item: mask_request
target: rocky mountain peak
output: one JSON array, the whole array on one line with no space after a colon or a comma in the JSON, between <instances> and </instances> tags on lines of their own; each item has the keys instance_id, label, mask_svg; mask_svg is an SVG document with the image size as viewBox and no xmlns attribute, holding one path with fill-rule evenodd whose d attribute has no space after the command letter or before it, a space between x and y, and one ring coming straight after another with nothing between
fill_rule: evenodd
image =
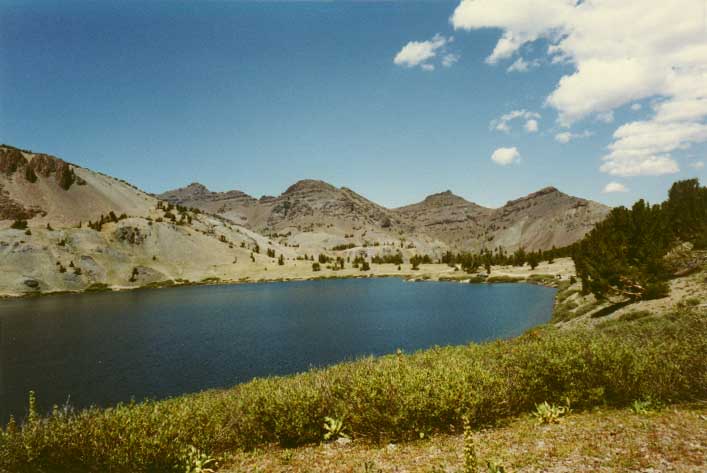
<instances>
[{"instance_id":1,"label":"rocky mountain peak","mask_svg":"<svg viewBox=\"0 0 707 473\"><path fill-rule=\"evenodd\" d=\"M335 191L338 189L330 184L320 180L308 179L298 181L286 189L282 196L288 196L297 193L308 193L326 191Z\"/></svg>"},{"instance_id":2,"label":"rocky mountain peak","mask_svg":"<svg viewBox=\"0 0 707 473\"><path fill-rule=\"evenodd\" d=\"M196 182L192 182L192 183L188 185L185 189L189 190L196 193L206 193L210 192L208 188L204 185L200 183Z\"/></svg>"},{"instance_id":3,"label":"rocky mountain peak","mask_svg":"<svg viewBox=\"0 0 707 473\"><path fill-rule=\"evenodd\" d=\"M542 198L552 198L552 199L565 197L569 199L577 199L560 192L556 187L548 186L524 196L517 199L507 201L504 207L510 207L525 203L531 201L538 200Z\"/></svg>"},{"instance_id":4,"label":"rocky mountain peak","mask_svg":"<svg viewBox=\"0 0 707 473\"><path fill-rule=\"evenodd\" d=\"M443 207L452 205L463 204L472 204L463 198L454 194L451 190L446 190L446 191L429 195L423 200L422 204L438 207Z\"/></svg>"}]
</instances>

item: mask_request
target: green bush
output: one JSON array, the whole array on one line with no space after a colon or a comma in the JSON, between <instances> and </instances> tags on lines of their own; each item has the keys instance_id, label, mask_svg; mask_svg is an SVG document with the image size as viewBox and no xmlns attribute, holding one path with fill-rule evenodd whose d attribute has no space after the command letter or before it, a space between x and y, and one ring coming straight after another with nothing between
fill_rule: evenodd
<instances>
[{"instance_id":1,"label":"green bush","mask_svg":"<svg viewBox=\"0 0 707 473\"><path fill-rule=\"evenodd\" d=\"M548 274L532 274L527 277L526 281L531 283L544 284L554 283L556 280L555 276Z\"/></svg>"},{"instance_id":2,"label":"green bush","mask_svg":"<svg viewBox=\"0 0 707 473\"><path fill-rule=\"evenodd\" d=\"M518 277L503 275L499 275L495 276L489 276L486 280L486 282L491 283L514 283L524 281L524 277Z\"/></svg>"},{"instance_id":3,"label":"green bush","mask_svg":"<svg viewBox=\"0 0 707 473\"><path fill-rule=\"evenodd\" d=\"M668 296L670 292L670 288L666 281L660 281L656 282L647 284L645 291L643 295L643 299L647 300L658 299L663 298Z\"/></svg>"},{"instance_id":4,"label":"green bush","mask_svg":"<svg viewBox=\"0 0 707 473\"><path fill-rule=\"evenodd\" d=\"M23 230L27 229L28 225L27 220L18 219L14 221L13 222L10 228L19 230Z\"/></svg>"},{"instance_id":5,"label":"green bush","mask_svg":"<svg viewBox=\"0 0 707 473\"><path fill-rule=\"evenodd\" d=\"M706 399L707 382L707 318L687 309L674 316L649 317L599 330L584 329L562 330L544 326L511 340L432 349L407 355L401 353L377 358L370 357L292 376L260 379L222 391L212 391L165 400L126 404L107 409L59 410L44 418L34 417L0 434L0 470L14 473L70 471L95 472L148 472L174 471L175 465L183 465L183 452L192 446L208 458L215 458L232 449L249 449L273 443L289 446L319 442L323 438L325 418L345 419L346 433L354 438L380 442L418 438L419 433L460 429L464 415L474 427L495 423L507 417L533 411L538 403L565 404L568 398L575 410L601 404L628 406L636 399L652 399L658 402Z\"/></svg>"}]
</instances>

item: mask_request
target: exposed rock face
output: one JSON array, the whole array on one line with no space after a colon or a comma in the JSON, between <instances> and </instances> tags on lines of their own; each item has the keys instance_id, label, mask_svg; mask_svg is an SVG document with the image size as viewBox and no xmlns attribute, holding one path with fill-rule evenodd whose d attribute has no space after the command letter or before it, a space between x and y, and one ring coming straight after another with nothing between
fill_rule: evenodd
<instances>
[{"instance_id":1,"label":"exposed rock face","mask_svg":"<svg viewBox=\"0 0 707 473\"><path fill-rule=\"evenodd\" d=\"M437 232L444 232L459 225L468 226L469 222L476 223L484 216L492 213L492 209L488 209L468 201L454 194L449 190L444 192L430 195L419 203L395 209L398 214L409 220L424 231Z\"/></svg>"},{"instance_id":2,"label":"exposed rock face","mask_svg":"<svg viewBox=\"0 0 707 473\"><path fill-rule=\"evenodd\" d=\"M420 203L396 209L402 214L417 225L454 248L478 251L484 248L492 249L500 246L510 251L522 247L528 250L546 249L565 246L582 238L593 226L604 218L610 209L604 205L567 195L552 187L547 187L521 198L509 201L503 207L496 209L484 208L447 192L430 196Z\"/></svg>"},{"instance_id":3,"label":"exposed rock face","mask_svg":"<svg viewBox=\"0 0 707 473\"><path fill-rule=\"evenodd\" d=\"M20 150L13 148L0 148L0 172L7 175L12 175L19 169L27 166L28 162Z\"/></svg>"},{"instance_id":4,"label":"exposed rock face","mask_svg":"<svg viewBox=\"0 0 707 473\"><path fill-rule=\"evenodd\" d=\"M360 195L347 188L339 189L323 181L309 180L301 180L289 187L283 194L267 202L270 208L264 207L265 212L270 211L265 224L258 229L265 231L276 231L291 227L313 226L311 225L351 227L365 225L389 228L399 222L391 211L372 202Z\"/></svg>"},{"instance_id":5,"label":"exposed rock face","mask_svg":"<svg viewBox=\"0 0 707 473\"><path fill-rule=\"evenodd\" d=\"M489 228L493 231L494 241L507 247L516 242L515 246L520 246L532 250L566 246L580 239L608 214L610 208L601 204L565 194L552 187L548 187L524 197L509 202L494 213L489 223Z\"/></svg>"},{"instance_id":6,"label":"exposed rock face","mask_svg":"<svg viewBox=\"0 0 707 473\"><path fill-rule=\"evenodd\" d=\"M185 187L166 192L157 196L162 200L175 204L190 206L199 205L204 206L208 203L217 203L221 207L231 205L252 205L256 203L256 199L240 191L235 190L224 192L212 192L203 185L199 183L192 183Z\"/></svg>"},{"instance_id":7,"label":"exposed rock face","mask_svg":"<svg viewBox=\"0 0 707 473\"><path fill-rule=\"evenodd\" d=\"M25 207L20 203L11 198L8 192L4 190L0 183L0 220L27 220L33 218L35 215L43 213L41 209L37 207Z\"/></svg>"},{"instance_id":8,"label":"exposed rock face","mask_svg":"<svg viewBox=\"0 0 707 473\"><path fill-rule=\"evenodd\" d=\"M256 199L240 191L235 190L221 193L210 191L200 184L195 183L183 188L161 194L159 198L180 205L198 208L205 211L222 215L257 231L267 233L277 232L289 227L313 229L314 226L346 226L349 231L352 227L368 224L390 228L400 221L392 212L368 200L349 189L343 188L339 189L325 182L317 180L301 180L292 185L278 197L266 196Z\"/></svg>"},{"instance_id":9,"label":"exposed rock face","mask_svg":"<svg viewBox=\"0 0 707 473\"><path fill-rule=\"evenodd\" d=\"M49 224L53 226L76 225L81 221L96 220L112 211L119 214L146 215L149 209L156 204L156 199L121 181L71 164L54 156L22 150L4 145L0 145L0 229L3 225L2 221L21 219L32 220L32 226Z\"/></svg>"},{"instance_id":10,"label":"exposed rock face","mask_svg":"<svg viewBox=\"0 0 707 473\"><path fill-rule=\"evenodd\" d=\"M27 182L34 183L37 179L37 174L47 178L53 175L56 183L64 190L68 190L77 181L77 177L69 164L59 158L45 154L30 155L30 159L27 158L23 152L18 149L9 147L0 147L0 172L8 176L12 176L16 173L23 177ZM83 184L83 180L79 180L79 184Z\"/></svg>"},{"instance_id":11,"label":"exposed rock face","mask_svg":"<svg viewBox=\"0 0 707 473\"><path fill-rule=\"evenodd\" d=\"M167 201L173 204L196 208L207 212L224 216L237 222L247 221L252 212L252 208L259 202L254 198L241 191L235 190L224 192L213 192L200 183L193 183L185 187L166 192L157 196L159 199Z\"/></svg>"},{"instance_id":12,"label":"exposed rock face","mask_svg":"<svg viewBox=\"0 0 707 473\"><path fill-rule=\"evenodd\" d=\"M23 282L24 285L32 289L38 289L40 286L40 282L34 279L25 279Z\"/></svg>"},{"instance_id":13,"label":"exposed rock face","mask_svg":"<svg viewBox=\"0 0 707 473\"><path fill-rule=\"evenodd\" d=\"M140 230L142 229L132 226L124 226L117 228L114 232L114 237L121 242L125 242L132 245L139 245L145 241L146 235Z\"/></svg>"},{"instance_id":14,"label":"exposed rock face","mask_svg":"<svg viewBox=\"0 0 707 473\"><path fill-rule=\"evenodd\" d=\"M31 159L30 166L35 174L47 177L53 174L56 182L60 188L67 190L77 181L77 177L69 164L58 158L45 154L37 154Z\"/></svg>"},{"instance_id":15,"label":"exposed rock face","mask_svg":"<svg viewBox=\"0 0 707 473\"><path fill-rule=\"evenodd\" d=\"M134 283L146 284L164 281L168 279L165 274L153 268L142 266L136 266L131 274L131 278Z\"/></svg>"}]
</instances>

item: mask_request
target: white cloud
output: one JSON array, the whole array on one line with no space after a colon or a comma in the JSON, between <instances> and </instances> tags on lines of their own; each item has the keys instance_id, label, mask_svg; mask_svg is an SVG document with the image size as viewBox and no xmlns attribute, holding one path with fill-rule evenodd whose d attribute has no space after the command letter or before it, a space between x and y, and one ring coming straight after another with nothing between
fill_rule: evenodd
<instances>
[{"instance_id":1,"label":"white cloud","mask_svg":"<svg viewBox=\"0 0 707 473\"><path fill-rule=\"evenodd\" d=\"M614 115L613 111L608 111L606 112L602 112L597 114L597 120L604 123L609 124L614 122Z\"/></svg>"},{"instance_id":2,"label":"white cloud","mask_svg":"<svg viewBox=\"0 0 707 473\"><path fill-rule=\"evenodd\" d=\"M627 192L630 190L624 186L623 184L616 182L609 182L604 188L602 192L605 193L610 193Z\"/></svg>"},{"instance_id":3,"label":"white cloud","mask_svg":"<svg viewBox=\"0 0 707 473\"><path fill-rule=\"evenodd\" d=\"M523 109L519 110L515 110L503 115L499 118L490 122L490 129L507 133L511 131L510 122L516 119L526 119L525 128L528 132L535 132L538 128L538 124L537 120L540 119L540 114L536 112L533 112ZM529 125L531 121L535 123Z\"/></svg>"},{"instance_id":4,"label":"white cloud","mask_svg":"<svg viewBox=\"0 0 707 473\"><path fill-rule=\"evenodd\" d=\"M529 119L531 120L527 120L524 126L525 130L530 133L534 133L538 131L538 121L534 119Z\"/></svg>"},{"instance_id":5,"label":"white cloud","mask_svg":"<svg viewBox=\"0 0 707 473\"><path fill-rule=\"evenodd\" d=\"M605 162L599 169L613 175L627 176L640 175L657 175L675 173L679 171L679 165L672 159L671 152L678 150L685 150L693 143L707 142L707 124L688 122L660 122L656 120L633 122L621 126L614 133L614 141L609 147L609 153L602 158Z\"/></svg>"},{"instance_id":6,"label":"white cloud","mask_svg":"<svg viewBox=\"0 0 707 473\"><path fill-rule=\"evenodd\" d=\"M510 148L499 148L494 151L491 158L495 163L500 165L505 166L509 165L515 162L520 162L520 154L516 147L512 147Z\"/></svg>"},{"instance_id":7,"label":"white cloud","mask_svg":"<svg viewBox=\"0 0 707 473\"><path fill-rule=\"evenodd\" d=\"M565 144L569 142L574 139L581 138L585 138L593 135L593 133L587 130L580 133L573 133L568 131L559 133L556 134L554 138L559 143Z\"/></svg>"},{"instance_id":8,"label":"white cloud","mask_svg":"<svg viewBox=\"0 0 707 473\"><path fill-rule=\"evenodd\" d=\"M641 175L674 173L680 169L669 153L707 140L703 130L707 116L707 42L705 38L704 0L621 0L462 0L455 10L451 20L455 29L500 28L503 34L485 61L492 64L511 58L526 44L541 39L548 42L547 54L551 62L559 62L572 66L575 71L562 77L546 100L546 104L557 110L560 124L570 126L580 120L591 116L608 123L612 121L614 110L626 104L634 104L634 111L638 101L650 98L660 98L653 107L653 115L645 120L622 124L618 127L600 170L615 175ZM658 132L658 137L652 138L645 132L650 129Z\"/></svg>"},{"instance_id":9,"label":"white cloud","mask_svg":"<svg viewBox=\"0 0 707 473\"><path fill-rule=\"evenodd\" d=\"M571 141L572 137L573 137L571 132L563 132L555 135L555 140L558 142L565 144Z\"/></svg>"},{"instance_id":10,"label":"white cloud","mask_svg":"<svg viewBox=\"0 0 707 473\"><path fill-rule=\"evenodd\" d=\"M688 99L678 99L660 102L653 106L656 113L655 120L661 122L673 122L698 121L703 117L707 115L707 97L700 97Z\"/></svg>"},{"instance_id":11,"label":"white cloud","mask_svg":"<svg viewBox=\"0 0 707 473\"><path fill-rule=\"evenodd\" d=\"M443 56L442 61L442 65L445 67L450 67L459 61L460 57L460 55L452 53L448 53Z\"/></svg>"},{"instance_id":12,"label":"white cloud","mask_svg":"<svg viewBox=\"0 0 707 473\"><path fill-rule=\"evenodd\" d=\"M631 105L631 110L636 111L637 111L641 110L642 106L640 103L635 103Z\"/></svg>"},{"instance_id":13,"label":"white cloud","mask_svg":"<svg viewBox=\"0 0 707 473\"><path fill-rule=\"evenodd\" d=\"M600 166L600 170L609 174L619 176L663 175L664 174L670 174L679 172L679 168L676 162L670 156L662 155L655 155L647 156L643 155L641 156L625 156L621 159L606 160L604 164Z\"/></svg>"},{"instance_id":14,"label":"white cloud","mask_svg":"<svg viewBox=\"0 0 707 473\"><path fill-rule=\"evenodd\" d=\"M441 55L442 59L441 63L445 67L450 67L458 61L460 57L458 54L450 53L446 52L446 48L449 43L453 42L453 37L447 37L437 34L431 40L423 41L410 41L397 53L393 60L396 65L411 68L418 66L427 71L431 71L435 69L435 65L430 62Z\"/></svg>"},{"instance_id":15,"label":"white cloud","mask_svg":"<svg viewBox=\"0 0 707 473\"><path fill-rule=\"evenodd\" d=\"M540 64L538 60L534 60L529 62L520 56L516 61L511 64L506 70L509 72L526 72L530 69L536 67Z\"/></svg>"},{"instance_id":16,"label":"white cloud","mask_svg":"<svg viewBox=\"0 0 707 473\"><path fill-rule=\"evenodd\" d=\"M703 161L698 161L691 163L689 166L695 169L701 169L705 167L705 165Z\"/></svg>"}]
</instances>

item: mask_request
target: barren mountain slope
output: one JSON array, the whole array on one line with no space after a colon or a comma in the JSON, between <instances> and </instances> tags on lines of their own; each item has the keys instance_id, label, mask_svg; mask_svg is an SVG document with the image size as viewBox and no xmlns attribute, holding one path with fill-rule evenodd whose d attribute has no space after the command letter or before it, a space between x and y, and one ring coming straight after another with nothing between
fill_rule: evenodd
<instances>
[{"instance_id":1,"label":"barren mountain slope","mask_svg":"<svg viewBox=\"0 0 707 473\"><path fill-rule=\"evenodd\" d=\"M463 199L449 191L428 196L421 202L398 208L393 211L415 225L416 231L431 235L443 241L453 248L462 251L468 249L470 244L477 248L476 241L484 241L486 230L486 223L494 211Z\"/></svg>"},{"instance_id":2,"label":"barren mountain slope","mask_svg":"<svg viewBox=\"0 0 707 473\"><path fill-rule=\"evenodd\" d=\"M112 211L118 214L124 213L131 216L143 216L156 205L157 199L122 181L73 165L53 156L45 154L33 153L2 145L0 149L0 229L15 219L31 219L31 226L51 224L55 226L77 225L80 221L96 220Z\"/></svg>"},{"instance_id":3,"label":"barren mountain slope","mask_svg":"<svg viewBox=\"0 0 707 473\"><path fill-rule=\"evenodd\" d=\"M609 213L610 208L602 204L562 193L553 187L548 187L522 198L510 201L492 214L488 227L494 245L509 248L521 246L528 250L543 249L566 246L579 240Z\"/></svg>"},{"instance_id":4,"label":"barren mountain slope","mask_svg":"<svg viewBox=\"0 0 707 473\"><path fill-rule=\"evenodd\" d=\"M404 253L422 253L437 255L447 249L445 244L426 234L412 232L412 226L403 216L376 204L347 188L338 188L320 180L301 180L292 185L278 197L265 196L256 200L239 191L215 193L198 184L159 195L159 198L175 203L217 213L262 234L270 236L283 244L296 246L306 253L319 252L337 247L350 246L341 255L390 253L404 248Z\"/></svg>"},{"instance_id":5,"label":"barren mountain slope","mask_svg":"<svg viewBox=\"0 0 707 473\"><path fill-rule=\"evenodd\" d=\"M193 183L185 187L169 191L159 195L159 198L168 202L189 207L197 208L203 211L223 216L238 223L247 224L248 220L252 217L257 210L256 207L258 200L241 191L235 190L224 192L214 192L209 190L203 185L199 183Z\"/></svg>"},{"instance_id":6,"label":"barren mountain slope","mask_svg":"<svg viewBox=\"0 0 707 473\"><path fill-rule=\"evenodd\" d=\"M85 226L47 229L43 227L32 228L28 231L8 228L0 230L0 296L42 292L79 291L102 285L118 288L139 287L152 284L171 284L175 282L199 282L210 278L214 280L236 280L257 268L261 271L278 268L277 259L281 254L289 267L296 263L295 249L284 247L262 236L217 217L185 211L168 210L152 208L147 217L131 217L103 224L99 230ZM268 256L266 250L275 251L277 256ZM178 217L173 222L170 215Z\"/></svg>"},{"instance_id":7,"label":"barren mountain slope","mask_svg":"<svg viewBox=\"0 0 707 473\"><path fill-rule=\"evenodd\" d=\"M521 246L528 250L546 249L565 246L582 238L593 226L604 218L610 209L602 204L567 195L552 187L548 187L524 197L510 201L501 208L489 209L467 201L449 191L427 197L423 202L395 209L402 216L416 225L416 229L432 236L459 250L479 250L483 248L503 247L508 250L514 250Z\"/></svg>"}]
</instances>

